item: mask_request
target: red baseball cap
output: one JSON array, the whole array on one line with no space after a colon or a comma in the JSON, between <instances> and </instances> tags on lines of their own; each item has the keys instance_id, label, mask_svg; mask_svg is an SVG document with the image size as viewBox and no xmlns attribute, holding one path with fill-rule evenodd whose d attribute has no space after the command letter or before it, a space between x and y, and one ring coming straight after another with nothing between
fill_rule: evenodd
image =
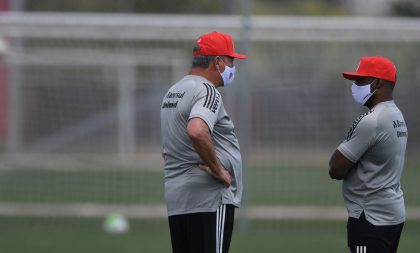
<instances>
[{"instance_id":1,"label":"red baseball cap","mask_svg":"<svg viewBox=\"0 0 420 253\"><path fill-rule=\"evenodd\" d=\"M208 33L200 36L196 42L198 49L193 51L193 56L204 55L214 56L221 55L219 56L226 55L235 58L243 59L249 57L245 55L239 54L234 52L234 46L232 38L229 34L225 34L215 31L214 32Z\"/></svg>"},{"instance_id":2,"label":"red baseball cap","mask_svg":"<svg viewBox=\"0 0 420 253\"><path fill-rule=\"evenodd\" d=\"M359 65L357 68L356 72L346 72L342 73L343 77L350 80L354 80L358 77L372 77L396 83L396 68L394 64L388 59L382 56L368 56L360 59Z\"/></svg>"}]
</instances>

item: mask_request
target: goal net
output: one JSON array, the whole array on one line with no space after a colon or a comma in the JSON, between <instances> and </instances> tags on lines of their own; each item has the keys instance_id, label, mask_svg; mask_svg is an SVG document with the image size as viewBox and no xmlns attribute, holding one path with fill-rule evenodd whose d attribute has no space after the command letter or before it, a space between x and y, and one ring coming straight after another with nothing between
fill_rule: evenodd
<instances>
[{"instance_id":1,"label":"goal net","mask_svg":"<svg viewBox=\"0 0 420 253\"><path fill-rule=\"evenodd\" d=\"M103 217L107 212L117 211L134 218L163 218L166 214L163 196L163 164L161 156L159 110L163 95L170 86L188 72L194 40L201 34L216 30L232 34L240 49L248 45L249 60L236 62L238 70L236 83L229 89L222 89L224 103L236 126L242 146L245 169L245 200L241 215L246 219L342 219L346 216L340 193L340 184L328 179L328 158L345 136L352 122L363 110L352 101L349 83L341 77L341 72L354 70L361 56L381 54L397 63L398 79L395 99L405 116L410 132L403 186L408 199L409 218L419 219L420 200L415 180L409 179L418 176L420 133L414 129L419 124L420 64L420 21L416 19L284 17L253 17L248 28L239 16L153 15L111 15L34 13L29 14L1 14L0 20L0 215L16 217L34 216L49 217L71 216L80 217Z\"/></svg>"}]
</instances>

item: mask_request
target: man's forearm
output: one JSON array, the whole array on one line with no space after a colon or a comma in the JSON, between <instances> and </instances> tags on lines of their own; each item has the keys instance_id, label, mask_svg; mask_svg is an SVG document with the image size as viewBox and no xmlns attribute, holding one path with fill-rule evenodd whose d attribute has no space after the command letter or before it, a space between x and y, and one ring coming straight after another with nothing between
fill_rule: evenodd
<instances>
[{"instance_id":1,"label":"man's forearm","mask_svg":"<svg viewBox=\"0 0 420 253\"><path fill-rule=\"evenodd\" d=\"M330 169L329 170L329 174L332 179L341 180L345 179L350 171L352 169L353 169L355 164L346 158L340 151L336 150L333 154L330 159L329 164Z\"/></svg>"},{"instance_id":2,"label":"man's forearm","mask_svg":"<svg viewBox=\"0 0 420 253\"><path fill-rule=\"evenodd\" d=\"M209 133L204 133L199 137L195 138L191 138L193 145L195 149L206 166L208 166L213 173L217 175L220 173L221 166L219 161L217 158L213 142Z\"/></svg>"},{"instance_id":3,"label":"man's forearm","mask_svg":"<svg viewBox=\"0 0 420 253\"><path fill-rule=\"evenodd\" d=\"M202 160L204 164L199 167L203 169L211 174L219 180L226 186L229 186L231 183L231 177L229 173L222 167L216 155L215 148L210 133L209 129L207 125L202 119L198 118L192 118L187 127L187 133L191 140L194 148Z\"/></svg>"}]
</instances>

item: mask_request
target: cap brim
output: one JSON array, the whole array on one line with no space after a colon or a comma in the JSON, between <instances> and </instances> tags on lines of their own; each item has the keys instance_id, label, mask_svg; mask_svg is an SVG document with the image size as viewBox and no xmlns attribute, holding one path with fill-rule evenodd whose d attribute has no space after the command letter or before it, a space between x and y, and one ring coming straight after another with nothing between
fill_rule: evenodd
<instances>
[{"instance_id":1,"label":"cap brim","mask_svg":"<svg viewBox=\"0 0 420 253\"><path fill-rule=\"evenodd\" d=\"M229 56L234 58L245 59L249 57L246 55L235 53L231 54Z\"/></svg>"},{"instance_id":2,"label":"cap brim","mask_svg":"<svg viewBox=\"0 0 420 253\"><path fill-rule=\"evenodd\" d=\"M344 78L350 80L354 80L358 77L369 77L366 75L360 74L352 72L343 72L342 74Z\"/></svg>"}]
</instances>

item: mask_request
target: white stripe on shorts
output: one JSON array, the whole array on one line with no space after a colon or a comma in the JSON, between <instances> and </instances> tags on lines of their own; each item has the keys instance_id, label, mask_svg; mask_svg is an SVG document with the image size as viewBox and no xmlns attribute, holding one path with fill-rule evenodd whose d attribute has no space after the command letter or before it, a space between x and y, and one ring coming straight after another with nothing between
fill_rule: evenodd
<instances>
[{"instance_id":1,"label":"white stripe on shorts","mask_svg":"<svg viewBox=\"0 0 420 253\"><path fill-rule=\"evenodd\" d=\"M217 209L216 214L216 253L222 253L223 251L223 242L224 226L225 220L226 206L227 205L223 204Z\"/></svg>"},{"instance_id":2,"label":"white stripe on shorts","mask_svg":"<svg viewBox=\"0 0 420 253\"><path fill-rule=\"evenodd\" d=\"M366 250L366 246L356 246L357 253L366 253L367 251Z\"/></svg>"},{"instance_id":3,"label":"white stripe on shorts","mask_svg":"<svg viewBox=\"0 0 420 253\"><path fill-rule=\"evenodd\" d=\"M219 217L220 216L219 212L220 207L219 207L216 212L216 253L218 253L219 243Z\"/></svg>"}]
</instances>

